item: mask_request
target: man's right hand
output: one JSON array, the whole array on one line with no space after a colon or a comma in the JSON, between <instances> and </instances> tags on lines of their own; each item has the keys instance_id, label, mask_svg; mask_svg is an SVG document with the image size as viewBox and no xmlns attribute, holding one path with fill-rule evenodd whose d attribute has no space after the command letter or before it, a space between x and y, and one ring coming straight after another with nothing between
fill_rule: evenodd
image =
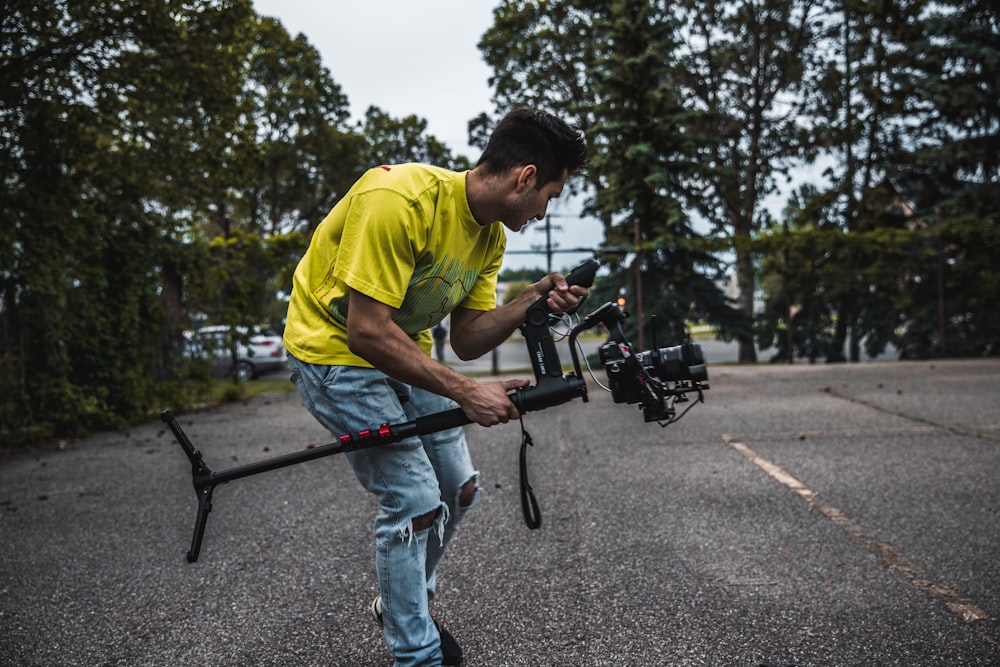
<instances>
[{"instance_id":1,"label":"man's right hand","mask_svg":"<svg viewBox=\"0 0 1000 667\"><path fill-rule=\"evenodd\" d=\"M519 418L519 412L508 396L508 391L527 386L530 381L522 379L513 379L495 382L475 382L469 391L464 393L461 397L456 399L467 416L476 423L483 426L491 426Z\"/></svg>"},{"instance_id":2,"label":"man's right hand","mask_svg":"<svg viewBox=\"0 0 1000 667\"><path fill-rule=\"evenodd\" d=\"M453 399L458 403L470 420L483 426L491 426L519 418L519 413L506 392L529 385L529 380L517 379L489 382L479 382L455 371L426 355L406 333L391 319L395 309L352 289L347 326L348 342L351 351L388 375L401 381ZM453 313L453 332L457 329Z\"/></svg>"}]
</instances>

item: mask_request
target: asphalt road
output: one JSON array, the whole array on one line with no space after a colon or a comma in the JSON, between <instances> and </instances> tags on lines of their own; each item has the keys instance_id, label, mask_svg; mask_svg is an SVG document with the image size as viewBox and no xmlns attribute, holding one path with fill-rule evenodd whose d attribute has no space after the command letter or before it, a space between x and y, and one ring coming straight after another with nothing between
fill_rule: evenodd
<instances>
[{"instance_id":1,"label":"asphalt road","mask_svg":"<svg viewBox=\"0 0 1000 667\"><path fill-rule=\"evenodd\" d=\"M544 515L542 529L529 532L520 516L517 471L519 426L468 427L482 488L477 507L441 568L435 615L464 645L468 666L658 665L679 666L1000 665L1000 361L990 360L848 365L714 366L706 401L669 429L643 423L635 407L617 405L591 385L591 398L526 415L532 482ZM161 422L135 427L0 460L0 664L42 666L318 665L351 667L388 666L391 661L365 609L376 592L370 542L374 507L340 456L324 458L219 486L199 562L185 562L196 506L188 461ZM179 421L212 468L219 470L331 440L291 396L274 396L181 416Z\"/></svg>"}]
</instances>

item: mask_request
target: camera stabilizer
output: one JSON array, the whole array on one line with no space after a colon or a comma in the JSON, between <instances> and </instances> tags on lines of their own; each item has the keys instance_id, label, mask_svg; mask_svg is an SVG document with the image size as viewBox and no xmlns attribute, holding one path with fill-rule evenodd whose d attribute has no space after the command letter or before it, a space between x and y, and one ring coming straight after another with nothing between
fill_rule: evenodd
<instances>
[{"instance_id":1,"label":"camera stabilizer","mask_svg":"<svg viewBox=\"0 0 1000 667\"><path fill-rule=\"evenodd\" d=\"M568 334L574 370L564 375L551 330L561 317L551 313L544 295L528 308L521 330L525 338L537 383L510 391L508 396L521 414L556 406L576 398L588 402L587 389L577 351L577 337L582 331L602 325L609 331L609 341L599 348L599 357L607 373L610 390L616 403L638 404L647 422L656 421L665 426L678 420L674 404L688 400L684 394L697 391L699 403L703 401L703 390L708 389L706 365L699 346L693 342L634 354L620 326L627 315L616 304L607 303L586 316ZM161 412L161 419L170 429L191 463L193 483L198 505L193 537L187 556L188 563L198 559L215 488L220 484L330 455L398 442L409 437L424 435L472 423L461 408L454 409L424 416L402 424L384 424L352 434L341 435L335 442L221 471L212 471L169 410ZM540 525L535 502L526 478L525 449L521 447L522 501L526 522L534 528ZM565 277L570 285L591 286L598 268L596 260L587 260ZM528 502L533 506L534 518L530 517Z\"/></svg>"}]
</instances>

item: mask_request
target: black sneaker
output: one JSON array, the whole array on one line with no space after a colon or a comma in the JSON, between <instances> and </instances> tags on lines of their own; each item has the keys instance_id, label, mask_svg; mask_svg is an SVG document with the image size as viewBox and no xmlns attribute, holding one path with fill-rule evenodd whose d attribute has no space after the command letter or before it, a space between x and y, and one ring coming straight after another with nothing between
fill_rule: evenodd
<instances>
[{"instance_id":1,"label":"black sneaker","mask_svg":"<svg viewBox=\"0 0 1000 667\"><path fill-rule=\"evenodd\" d=\"M454 637L435 620L434 623L439 632L441 649L443 658L443 662L442 667L461 667L464 663L464 654ZM374 621L378 624L381 629L383 626L381 596L377 596L370 605L370 612Z\"/></svg>"},{"instance_id":2,"label":"black sneaker","mask_svg":"<svg viewBox=\"0 0 1000 667\"><path fill-rule=\"evenodd\" d=\"M441 648L443 659L442 667L461 667L464 663L464 658L463 651L454 638L450 633L435 621L435 625L439 631Z\"/></svg>"}]
</instances>

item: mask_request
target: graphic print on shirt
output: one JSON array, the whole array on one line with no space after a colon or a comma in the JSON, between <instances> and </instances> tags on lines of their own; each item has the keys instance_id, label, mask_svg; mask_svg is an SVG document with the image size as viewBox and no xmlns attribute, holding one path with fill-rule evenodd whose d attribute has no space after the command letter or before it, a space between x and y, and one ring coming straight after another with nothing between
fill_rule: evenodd
<instances>
[{"instance_id":1,"label":"graphic print on shirt","mask_svg":"<svg viewBox=\"0 0 1000 667\"><path fill-rule=\"evenodd\" d=\"M463 262L447 256L427 266L417 267L411 277L405 298L392 319L411 337L437 325L469 294L478 276L478 270L474 267L468 270ZM336 321L346 328L349 299L345 296L331 303L330 313Z\"/></svg>"},{"instance_id":2,"label":"graphic print on shirt","mask_svg":"<svg viewBox=\"0 0 1000 667\"><path fill-rule=\"evenodd\" d=\"M423 269L418 267L410 279L410 285L405 298L393 320L408 334L413 335L435 326L462 302L471 290L478 276L478 271L474 268L468 270L463 262L447 256Z\"/></svg>"}]
</instances>

